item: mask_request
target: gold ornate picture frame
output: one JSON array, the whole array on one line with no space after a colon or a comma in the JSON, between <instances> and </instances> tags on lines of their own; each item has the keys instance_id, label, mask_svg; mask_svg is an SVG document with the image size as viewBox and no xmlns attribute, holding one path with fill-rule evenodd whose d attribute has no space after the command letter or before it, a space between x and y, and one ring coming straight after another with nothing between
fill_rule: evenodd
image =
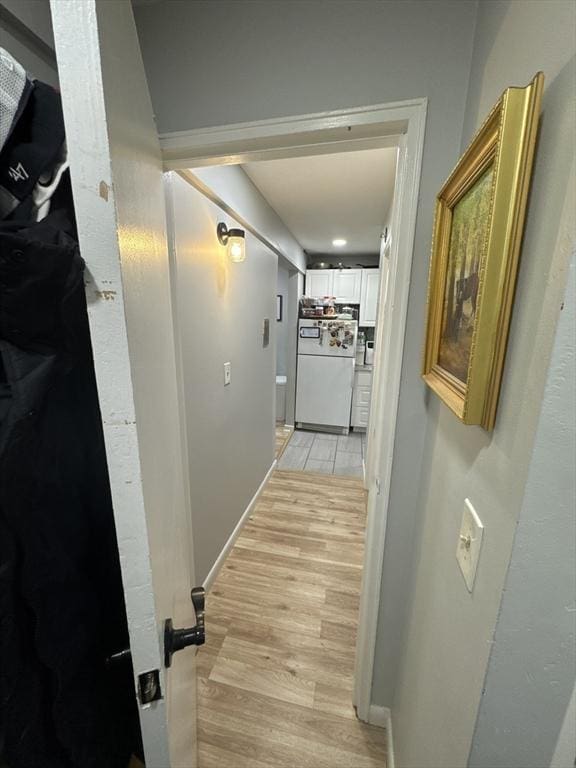
<instances>
[{"instance_id":1,"label":"gold ornate picture frame","mask_svg":"<svg viewBox=\"0 0 576 768\"><path fill-rule=\"evenodd\" d=\"M526 88L511 87L504 92L437 196L428 292L428 311L423 373L424 381L464 423L479 425L488 431L494 427L514 294L516 278L537 130L544 76L539 72Z\"/></svg>"}]
</instances>

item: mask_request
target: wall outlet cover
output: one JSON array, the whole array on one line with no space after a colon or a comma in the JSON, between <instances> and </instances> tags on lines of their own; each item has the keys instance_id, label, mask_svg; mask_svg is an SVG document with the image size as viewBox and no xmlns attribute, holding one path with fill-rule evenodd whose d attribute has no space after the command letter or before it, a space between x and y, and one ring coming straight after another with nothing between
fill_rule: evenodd
<instances>
[{"instance_id":1,"label":"wall outlet cover","mask_svg":"<svg viewBox=\"0 0 576 768\"><path fill-rule=\"evenodd\" d=\"M484 527L479 517L469 499L465 499L465 505L457 546L456 557L467 587L470 593L472 592L474 584L480 553L484 529Z\"/></svg>"},{"instance_id":2,"label":"wall outlet cover","mask_svg":"<svg viewBox=\"0 0 576 768\"><path fill-rule=\"evenodd\" d=\"M230 385L231 381L231 364L230 362L226 362L225 364L224 362L224 386Z\"/></svg>"}]
</instances>

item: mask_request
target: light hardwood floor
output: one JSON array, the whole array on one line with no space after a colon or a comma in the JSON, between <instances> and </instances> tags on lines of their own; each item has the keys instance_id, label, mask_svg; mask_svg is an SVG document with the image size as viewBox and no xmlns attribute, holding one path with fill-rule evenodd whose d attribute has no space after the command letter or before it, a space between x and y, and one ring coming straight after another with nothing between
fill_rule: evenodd
<instances>
[{"instance_id":1,"label":"light hardwood floor","mask_svg":"<svg viewBox=\"0 0 576 768\"><path fill-rule=\"evenodd\" d=\"M359 723L351 703L356 630L366 513L365 494L359 479L301 472L275 471L207 597L207 645L197 654L200 682L199 711L200 768L383 768L386 763L386 731Z\"/></svg>"}]
</instances>

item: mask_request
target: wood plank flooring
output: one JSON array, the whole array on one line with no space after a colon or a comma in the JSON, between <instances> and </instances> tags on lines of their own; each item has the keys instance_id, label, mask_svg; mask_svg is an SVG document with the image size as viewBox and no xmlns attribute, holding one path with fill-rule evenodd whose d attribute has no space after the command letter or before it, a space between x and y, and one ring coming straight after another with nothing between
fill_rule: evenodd
<instances>
[{"instance_id":1,"label":"wood plank flooring","mask_svg":"<svg viewBox=\"0 0 576 768\"><path fill-rule=\"evenodd\" d=\"M386 765L386 731L359 723L351 703L356 632L365 522L365 493L358 478L275 470L207 598L207 643L197 655L199 674L199 738L200 768L382 768Z\"/></svg>"}]
</instances>

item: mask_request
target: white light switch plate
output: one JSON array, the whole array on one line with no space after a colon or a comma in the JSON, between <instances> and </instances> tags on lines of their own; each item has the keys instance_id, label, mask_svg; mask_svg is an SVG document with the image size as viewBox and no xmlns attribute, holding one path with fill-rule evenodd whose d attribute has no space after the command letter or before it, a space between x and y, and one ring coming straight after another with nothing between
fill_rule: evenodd
<instances>
[{"instance_id":1,"label":"white light switch plate","mask_svg":"<svg viewBox=\"0 0 576 768\"><path fill-rule=\"evenodd\" d=\"M484 527L469 499L465 499L465 505L457 547L456 557L468 589L471 593L473 588L479 559Z\"/></svg>"},{"instance_id":2,"label":"white light switch plate","mask_svg":"<svg viewBox=\"0 0 576 768\"><path fill-rule=\"evenodd\" d=\"M230 362L226 362L225 364L224 362L224 385L226 386L230 384L231 382L231 364Z\"/></svg>"}]
</instances>

